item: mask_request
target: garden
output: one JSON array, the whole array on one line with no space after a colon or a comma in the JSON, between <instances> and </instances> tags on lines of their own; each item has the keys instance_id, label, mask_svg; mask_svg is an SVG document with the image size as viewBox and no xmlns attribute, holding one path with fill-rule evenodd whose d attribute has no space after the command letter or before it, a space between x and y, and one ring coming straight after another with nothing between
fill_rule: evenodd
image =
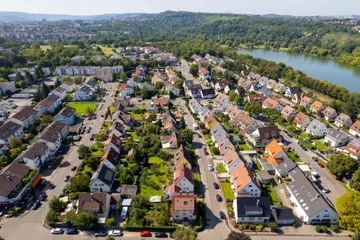
<instances>
[{"instance_id":1,"label":"garden","mask_svg":"<svg viewBox=\"0 0 360 240\"><path fill-rule=\"evenodd\" d=\"M97 108L97 104L95 103L68 103L67 106L74 108L76 111L76 116L79 117L83 116L84 115L89 114L89 112L93 113L96 109Z\"/></svg>"}]
</instances>

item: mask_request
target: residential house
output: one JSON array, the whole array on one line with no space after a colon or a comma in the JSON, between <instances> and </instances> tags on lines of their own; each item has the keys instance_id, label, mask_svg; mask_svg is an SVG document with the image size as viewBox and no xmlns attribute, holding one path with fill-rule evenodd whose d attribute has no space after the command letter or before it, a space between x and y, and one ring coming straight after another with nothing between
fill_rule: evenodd
<instances>
[{"instance_id":1,"label":"residential house","mask_svg":"<svg viewBox=\"0 0 360 240\"><path fill-rule=\"evenodd\" d=\"M31 184L25 185L22 179L28 176L31 169L27 166L23 164L19 163L15 161L11 164L0 171L0 204L13 203L17 203L22 197L30 185Z\"/></svg>"},{"instance_id":2,"label":"residential house","mask_svg":"<svg viewBox=\"0 0 360 240\"><path fill-rule=\"evenodd\" d=\"M163 128L170 134L174 132L177 128L176 123L174 120L170 119L165 123Z\"/></svg>"},{"instance_id":3,"label":"residential house","mask_svg":"<svg viewBox=\"0 0 360 240\"><path fill-rule=\"evenodd\" d=\"M200 92L201 98L204 99L210 99L214 98L216 94L214 89L212 88L204 88L206 89L201 89Z\"/></svg>"},{"instance_id":4,"label":"residential house","mask_svg":"<svg viewBox=\"0 0 360 240\"><path fill-rule=\"evenodd\" d=\"M71 63L75 65L78 65L80 62L85 60L85 56L80 56L78 55L71 58Z\"/></svg>"},{"instance_id":5,"label":"residential house","mask_svg":"<svg viewBox=\"0 0 360 240\"><path fill-rule=\"evenodd\" d=\"M196 200L197 199L196 195L190 194L176 194L171 198L172 202L172 206L171 213L172 219L176 222L184 222L182 221L191 222L195 222L197 217L197 213Z\"/></svg>"},{"instance_id":6,"label":"residential house","mask_svg":"<svg viewBox=\"0 0 360 240\"><path fill-rule=\"evenodd\" d=\"M304 132L308 126L311 122L309 116L302 112L300 112L298 113L297 114L294 119L294 122L298 128L302 129Z\"/></svg>"},{"instance_id":7,"label":"residential house","mask_svg":"<svg viewBox=\"0 0 360 240\"><path fill-rule=\"evenodd\" d=\"M168 110L169 108L169 99L165 97L159 97L161 98L156 98L152 99L152 101L151 105L157 108L157 109Z\"/></svg>"},{"instance_id":8,"label":"residential house","mask_svg":"<svg viewBox=\"0 0 360 240\"><path fill-rule=\"evenodd\" d=\"M335 122L334 122L337 127L344 128L350 128L350 127L353 123L351 118L350 116L343 113L341 113L337 118L336 116Z\"/></svg>"},{"instance_id":9,"label":"residential house","mask_svg":"<svg viewBox=\"0 0 360 240\"><path fill-rule=\"evenodd\" d=\"M350 128L349 133L354 136L357 137L359 137L360 135L360 120L357 120Z\"/></svg>"},{"instance_id":10,"label":"residential house","mask_svg":"<svg viewBox=\"0 0 360 240\"><path fill-rule=\"evenodd\" d=\"M297 92L294 94L293 95L291 99L292 102L296 104L300 104L302 99L305 97L305 93L300 91L298 92Z\"/></svg>"},{"instance_id":11,"label":"residential house","mask_svg":"<svg viewBox=\"0 0 360 240\"><path fill-rule=\"evenodd\" d=\"M211 79L211 77L209 71L204 67L199 67L198 73L199 71L199 78L202 80L200 81L204 81L210 79Z\"/></svg>"},{"instance_id":12,"label":"residential house","mask_svg":"<svg viewBox=\"0 0 360 240\"><path fill-rule=\"evenodd\" d=\"M74 124L76 116L76 110L74 108L67 106L61 110L54 118L54 121L58 121L63 123L67 125L71 125Z\"/></svg>"},{"instance_id":13,"label":"residential house","mask_svg":"<svg viewBox=\"0 0 360 240\"><path fill-rule=\"evenodd\" d=\"M247 81L240 86L242 87L246 90L250 90L251 87L253 83L251 83L253 82L249 80Z\"/></svg>"},{"instance_id":14,"label":"residential house","mask_svg":"<svg viewBox=\"0 0 360 240\"><path fill-rule=\"evenodd\" d=\"M27 128L30 127L33 122L39 118L39 112L36 110L28 106L26 106L23 108L10 118L9 120L16 123L21 125L23 128Z\"/></svg>"},{"instance_id":15,"label":"residential house","mask_svg":"<svg viewBox=\"0 0 360 240\"><path fill-rule=\"evenodd\" d=\"M294 205L293 211L297 216L301 220L306 224L322 225L331 224L337 224L339 220L339 216L336 212L322 196L313 186L304 174L299 168L294 168L288 175L293 180L289 183L284 185L286 188L290 200Z\"/></svg>"},{"instance_id":16,"label":"residential house","mask_svg":"<svg viewBox=\"0 0 360 240\"><path fill-rule=\"evenodd\" d=\"M122 97L130 96L130 95L134 94L134 90L128 85L126 84L122 84L120 88L119 89L119 96Z\"/></svg>"},{"instance_id":17,"label":"residential house","mask_svg":"<svg viewBox=\"0 0 360 240\"><path fill-rule=\"evenodd\" d=\"M176 149L177 147L178 141L178 137L176 132L174 132L170 135L164 135L160 136L160 139L162 146L163 149Z\"/></svg>"},{"instance_id":18,"label":"residential house","mask_svg":"<svg viewBox=\"0 0 360 240\"><path fill-rule=\"evenodd\" d=\"M97 192L111 192L111 190L115 177L115 172L110 168L104 164L101 164L97 170L98 171L94 172L91 178L89 187L90 191Z\"/></svg>"},{"instance_id":19,"label":"residential house","mask_svg":"<svg viewBox=\"0 0 360 240\"><path fill-rule=\"evenodd\" d=\"M169 193L170 195L174 193L193 193L194 191L195 182L193 174L191 169L186 166L185 164L180 164L180 165L174 172L173 182L171 184L169 188Z\"/></svg>"},{"instance_id":20,"label":"residential house","mask_svg":"<svg viewBox=\"0 0 360 240\"><path fill-rule=\"evenodd\" d=\"M48 147L45 143L35 142L21 157L20 161L24 163L26 163L24 164L32 169L41 169L44 165L50 158L50 151Z\"/></svg>"},{"instance_id":21,"label":"residential house","mask_svg":"<svg viewBox=\"0 0 360 240\"><path fill-rule=\"evenodd\" d=\"M257 102L262 103L265 99L264 95L262 94L249 94L246 99L247 99L247 101L251 103L255 103Z\"/></svg>"},{"instance_id":22,"label":"residential house","mask_svg":"<svg viewBox=\"0 0 360 240\"><path fill-rule=\"evenodd\" d=\"M176 169L180 168L182 164L184 164L189 168L191 169L192 168L191 163L191 158L189 153L182 144L179 148L177 151L174 155L174 160L176 168Z\"/></svg>"},{"instance_id":23,"label":"residential house","mask_svg":"<svg viewBox=\"0 0 360 240\"><path fill-rule=\"evenodd\" d=\"M262 86L267 86L267 85L269 81L270 80L266 77L262 76L258 81L258 83Z\"/></svg>"},{"instance_id":24,"label":"residential house","mask_svg":"<svg viewBox=\"0 0 360 240\"><path fill-rule=\"evenodd\" d=\"M267 88L271 89L275 89L275 88L277 84L277 82L275 80L271 79L270 79L267 84L267 86L266 84Z\"/></svg>"},{"instance_id":25,"label":"residential house","mask_svg":"<svg viewBox=\"0 0 360 240\"><path fill-rule=\"evenodd\" d=\"M92 92L98 92L96 91L100 90L100 86L99 85L95 79L89 79L91 80L87 81L85 85L89 87L94 91Z\"/></svg>"},{"instance_id":26,"label":"residential house","mask_svg":"<svg viewBox=\"0 0 360 240\"><path fill-rule=\"evenodd\" d=\"M60 87L55 88L49 95L53 94L58 96L61 100L61 101L65 99L67 95L66 94L66 89L59 86Z\"/></svg>"},{"instance_id":27,"label":"residential house","mask_svg":"<svg viewBox=\"0 0 360 240\"><path fill-rule=\"evenodd\" d=\"M140 81L136 81L136 80L132 78L133 79L129 79L126 83L128 86L129 87L131 88L136 87L141 88L142 86Z\"/></svg>"},{"instance_id":28,"label":"residential house","mask_svg":"<svg viewBox=\"0 0 360 240\"><path fill-rule=\"evenodd\" d=\"M262 94L266 97L271 97L272 95L272 90L268 88L265 86L264 86L253 84L249 90L252 92L256 92L257 93Z\"/></svg>"},{"instance_id":29,"label":"residential house","mask_svg":"<svg viewBox=\"0 0 360 240\"><path fill-rule=\"evenodd\" d=\"M323 103L319 102L320 101L316 101L312 103L310 107L310 111L314 113L319 113L323 111L325 109Z\"/></svg>"},{"instance_id":30,"label":"residential house","mask_svg":"<svg viewBox=\"0 0 360 240\"><path fill-rule=\"evenodd\" d=\"M228 151L232 151L236 150L234 145L231 142L229 138L230 137L223 137L217 144L219 150L221 155L225 155Z\"/></svg>"},{"instance_id":31,"label":"residential house","mask_svg":"<svg viewBox=\"0 0 360 240\"><path fill-rule=\"evenodd\" d=\"M65 89L67 93L73 92L75 88L75 84L71 81L66 81L64 82L59 86L64 89Z\"/></svg>"},{"instance_id":32,"label":"residential house","mask_svg":"<svg viewBox=\"0 0 360 240\"><path fill-rule=\"evenodd\" d=\"M94 61L97 61L102 62L103 60L103 56L99 55L96 55L92 57L91 56L90 61L96 62Z\"/></svg>"},{"instance_id":33,"label":"residential house","mask_svg":"<svg viewBox=\"0 0 360 240\"><path fill-rule=\"evenodd\" d=\"M111 134L109 138L104 144L104 152L108 152L111 148L115 150L118 154L120 154L122 147L122 143L121 139L114 134L112 136Z\"/></svg>"},{"instance_id":34,"label":"residential house","mask_svg":"<svg viewBox=\"0 0 360 240\"><path fill-rule=\"evenodd\" d=\"M83 85L81 88L74 93L73 92L73 97L75 101L87 101L92 99L94 95L94 91L88 86L87 85Z\"/></svg>"},{"instance_id":35,"label":"residential house","mask_svg":"<svg viewBox=\"0 0 360 240\"><path fill-rule=\"evenodd\" d=\"M331 108L332 107L327 107L322 113L324 117L325 120L329 122L330 121L335 119L338 115L335 109Z\"/></svg>"},{"instance_id":36,"label":"residential house","mask_svg":"<svg viewBox=\"0 0 360 240\"><path fill-rule=\"evenodd\" d=\"M327 129L324 123L323 123L316 119L314 119L308 126L305 131L311 133L311 135L320 137L324 137L327 133L328 130Z\"/></svg>"},{"instance_id":37,"label":"residential house","mask_svg":"<svg viewBox=\"0 0 360 240\"><path fill-rule=\"evenodd\" d=\"M250 170L242 163L232 171L230 173L230 179L233 187L232 188L234 191L235 197L239 197L244 194L248 194L252 197L260 197L261 193L261 189L260 186L257 181L255 176L251 170Z\"/></svg>"},{"instance_id":38,"label":"residential house","mask_svg":"<svg viewBox=\"0 0 360 240\"><path fill-rule=\"evenodd\" d=\"M227 152L226 152L223 157L223 164L227 172L230 173L235 169L238 167L243 163L239 155L236 151L237 150L231 150Z\"/></svg>"},{"instance_id":39,"label":"residential house","mask_svg":"<svg viewBox=\"0 0 360 240\"><path fill-rule=\"evenodd\" d=\"M105 82L112 82L114 81L113 76L111 72L97 72L96 75L96 77L101 79Z\"/></svg>"},{"instance_id":40,"label":"residential house","mask_svg":"<svg viewBox=\"0 0 360 240\"><path fill-rule=\"evenodd\" d=\"M54 94L50 95L44 99L33 108L38 111L40 115L47 113L45 112L53 113L61 104L61 98L58 96Z\"/></svg>"},{"instance_id":41,"label":"residential house","mask_svg":"<svg viewBox=\"0 0 360 240\"><path fill-rule=\"evenodd\" d=\"M211 115L212 115L212 113L207 106L203 106L202 110L199 112L199 117L200 121L204 122L205 118Z\"/></svg>"},{"instance_id":42,"label":"residential house","mask_svg":"<svg viewBox=\"0 0 360 240\"><path fill-rule=\"evenodd\" d=\"M278 82L275 87L274 90L275 92L280 93L285 93L286 89L287 90L285 85L283 83L279 82Z\"/></svg>"},{"instance_id":43,"label":"residential house","mask_svg":"<svg viewBox=\"0 0 360 240\"><path fill-rule=\"evenodd\" d=\"M359 160L360 160L360 141L354 139L352 140L351 140L349 144L346 145L344 149L344 153L345 153L354 159Z\"/></svg>"},{"instance_id":44,"label":"residential house","mask_svg":"<svg viewBox=\"0 0 360 240\"><path fill-rule=\"evenodd\" d=\"M19 124L12 121L8 121L1 126L0 127L0 145L2 145L8 148L10 147L11 138L21 139L24 135L23 126Z\"/></svg>"},{"instance_id":45,"label":"residential house","mask_svg":"<svg viewBox=\"0 0 360 240\"><path fill-rule=\"evenodd\" d=\"M278 141L282 140L282 138L280 134L280 131L277 126L268 126L266 127L261 127L257 129L252 132L248 133L245 134L249 141L256 147L265 146L267 145L274 139Z\"/></svg>"},{"instance_id":46,"label":"residential house","mask_svg":"<svg viewBox=\"0 0 360 240\"><path fill-rule=\"evenodd\" d=\"M241 77L237 77L238 81L237 79L237 84L240 86L246 82L247 80L245 78Z\"/></svg>"},{"instance_id":47,"label":"residential house","mask_svg":"<svg viewBox=\"0 0 360 240\"><path fill-rule=\"evenodd\" d=\"M291 98L293 97L293 95L299 92L301 92L301 89L298 87L288 87L285 92L285 96Z\"/></svg>"},{"instance_id":48,"label":"residential house","mask_svg":"<svg viewBox=\"0 0 360 240\"><path fill-rule=\"evenodd\" d=\"M221 94L218 94L216 98L215 98L213 103L214 105L215 106L221 110L222 112L225 111L230 104L229 99L228 101L228 96L224 94L220 93Z\"/></svg>"},{"instance_id":49,"label":"residential house","mask_svg":"<svg viewBox=\"0 0 360 240\"><path fill-rule=\"evenodd\" d=\"M193 80L185 80L183 83L183 87L186 92L188 92L190 90L190 86L194 85L195 83L195 81Z\"/></svg>"},{"instance_id":50,"label":"residential house","mask_svg":"<svg viewBox=\"0 0 360 240\"><path fill-rule=\"evenodd\" d=\"M281 111L283 110L283 106L277 101L273 99L268 97L268 98L265 99L265 101L263 101L262 106L263 109L268 109L266 108L272 109L277 111Z\"/></svg>"},{"instance_id":51,"label":"residential house","mask_svg":"<svg viewBox=\"0 0 360 240\"><path fill-rule=\"evenodd\" d=\"M235 85L236 84L230 83L229 83L225 86L224 91L227 95L228 94L231 92L234 92L236 88Z\"/></svg>"},{"instance_id":52,"label":"residential house","mask_svg":"<svg viewBox=\"0 0 360 240\"><path fill-rule=\"evenodd\" d=\"M297 114L294 108L293 108L289 105L287 105L281 112L282 116L287 120L292 117L295 117L296 113Z\"/></svg>"},{"instance_id":53,"label":"residential house","mask_svg":"<svg viewBox=\"0 0 360 240\"><path fill-rule=\"evenodd\" d=\"M55 121L48 127L44 130L40 136L40 137L35 141L44 143L49 147L51 154L52 154L56 153L60 147L62 142L66 137L68 133L67 127L68 126L63 123Z\"/></svg>"},{"instance_id":54,"label":"residential house","mask_svg":"<svg viewBox=\"0 0 360 240\"><path fill-rule=\"evenodd\" d=\"M91 213L95 215L100 219L105 219L101 221L103 222L107 218L108 218L110 211L110 206L111 198L110 194L103 192L92 192L90 193L79 193L79 195L77 205L76 214Z\"/></svg>"},{"instance_id":55,"label":"residential house","mask_svg":"<svg viewBox=\"0 0 360 240\"><path fill-rule=\"evenodd\" d=\"M239 224L241 223L264 224L268 223L270 219L270 201L269 197L265 196L261 197L245 197L241 196L243 197L238 197L234 199L233 204L233 209L235 217L235 222Z\"/></svg>"},{"instance_id":56,"label":"residential house","mask_svg":"<svg viewBox=\"0 0 360 240\"><path fill-rule=\"evenodd\" d=\"M246 91L244 87L240 86L238 86L234 92L239 95L242 96L246 96Z\"/></svg>"},{"instance_id":57,"label":"residential house","mask_svg":"<svg viewBox=\"0 0 360 240\"><path fill-rule=\"evenodd\" d=\"M271 210L272 215L275 221L279 226L286 225L293 225L295 218L293 212L291 208L283 207L273 207Z\"/></svg>"},{"instance_id":58,"label":"residential house","mask_svg":"<svg viewBox=\"0 0 360 240\"><path fill-rule=\"evenodd\" d=\"M200 103L195 99L193 98L189 100L189 107L192 113L195 114L200 114L198 113L202 111L202 107Z\"/></svg>"},{"instance_id":59,"label":"residential house","mask_svg":"<svg viewBox=\"0 0 360 240\"><path fill-rule=\"evenodd\" d=\"M164 82L164 87L166 91L170 93L170 91L173 95L177 97L180 96L180 90L168 82Z\"/></svg>"},{"instance_id":60,"label":"residential house","mask_svg":"<svg viewBox=\"0 0 360 240\"><path fill-rule=\"evenodd\" d=\"M229 83L228 80L221 80L223 81L218 81L214 86L215 90L220 91L225 89L225 88L228 84Z\"/></svg>"},{"instance_id":61,"label":"residential house","mask_svg":"<svg viewBox=\"0 0 360 240\"><path fill-rule=\"evenodd\" d=\"M212 129L218 122L216 118L215 118L213 114L211 114L204 118L204 121L205 125L208 129Z\"/></svg>"},{"instance_id":62,"label":"residential house","mask_svg":"<svg viewBox=\"0 0 360 240\"><path fill-rule=\"evenodd\" d=\"M216 147L217 142L222 138L225 136L226 137L230 136L228 134L220 123L217 123L210 131L211 136L213 141L215 144Z\"/></svg>"},{"instance_id":63,"label":"residential house","mask_svg":"<svg viewBox=\"0 0 360 240\"><path fill-rule=\"evenodd\" d=\"M306 107L306 108L311 106L312 102L313 103L311 98L307 97L308 96L303 96L300 102L300 105Z\"/></svg>"},{"instance_id":64,"label":"residential house","mask_svg":"<svg viewBox=\"0 0 360 240\"><path fill-rule=\"evenodd\" d=\"M115 121L112 126L110 134L109 134L110 136L114 134L116 137L120 138L125 136L126 135L126 131L131 130L131 127L125 126L127 125L122 124L118 121Z\"/></svg>"},{"instance_id":65,"label":"residential house","mask_svg":"<svg viewBox=\"0 0 360 240\"><path fill-rule=\"evenodd\" d=\"M16 88L15 81L7 81L5 82L0 82L0 95L8 95L8 93L12 93L16 91Z\"/></svg>"},{"instance_id":66,"label":"residential house","mask_svg":"<svg viewBox=\"0 0 360 240\"><path fill-rule=\"evenodd\" d=\"M326 135L324 141L327 144L332 147L341 147L346 145L350 142L352 138L348 135L347 134L337 130L330 130Z\"/></svg>"},{"instance_id":67,"label":"residential house","mask_svg":"<svg viewBox=\"0 0 360 240\"><path fill-rule=\"evenodd\" d=\"M121 156L117 151L117 150L111 147L110 147L108 151L105 152L101 159L101 164L107 165L106 166L114 171L117 166L120 165L121 161L121 159L120 161ZM122 163L121 165L123 165Z\"/></svg>"},{"instance_id":68,"label":"residential house","mask_svg":"<svg viewBox=\"0 0 360 240\"><path fill-rule=\"evenodd\" d=\"M266 161L269 165L270 163L275 171L275 173L279 176L283 176L281 175L286 174L289 172L297 166L287 155L282 146L275 140L274 140L268 144L265 149L265 152L267 156Z\"/></svg>"}]
</instances>

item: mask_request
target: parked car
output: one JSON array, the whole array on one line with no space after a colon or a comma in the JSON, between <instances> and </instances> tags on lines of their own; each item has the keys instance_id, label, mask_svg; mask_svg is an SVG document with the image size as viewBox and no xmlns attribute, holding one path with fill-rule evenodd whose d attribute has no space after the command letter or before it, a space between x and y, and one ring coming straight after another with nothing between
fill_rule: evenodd
<instances>
[{"instance_id":1,"label":"parked car","mask_svg":"<svg viewBox=\"0 0 360 240\"><path fill-rule=\"evenodd\" d=\"M317 162L318 166L321 166L319 167L324 168L324 166L321 162Z\"/></svg>"},{"instance_id":2,"label":"parked car","mask_svg":"<svg viewBox=\"0 0 360 240\"><path fill-rule=\"evenodd\" d=\"M330 193L330 190L326 188L323 188L321 191L326 194L326 193Z\"/></svg>"},{"instance_id":3,"label":"parked car","mask_svg":"<svg viewBox=\"0 0 360 240\"><path fill-rule=\"evenodd\" d=\"M67 229L65 233L69 235L79 234L78 233L78 232L77 228L71 228Z\"/></svg>"},{"instance_id":4,"label":"parked car","mask_svg":"<svg viewBox=\"0 0 360 240\"><path fill-rule=\"evenodd\" d=\"M95 140L94 139L94 134L92 134L90 138L91 141Z\"/></svg>"},{"instance_id":5,"label":"parked car","mask_svg":"<svg viewBox=\"0 0 360 240\"><path fill-rule=\"evenodd\" d=\"M46 200L48 196L47 197L46 193L44 193L40 195L39 198L40 201L45 201Z\"/></svg>"},{"instance_id":6,"label":"parked car","mask_svg":"<svg viewBox=\"0 0 360 240\"><path fill-rule=\"evenodd\" d=\"M108 233L109 236L122 236L122 230L110 230Z\"/></svg>"},{"instance_id":7,"label":"parked car","mask_svg":"<svg viewBox=\"0 0 360 240\"><path fill-rule=\"evenodd\" d=\"M151 236L150 231L146 230L140 232L140 237L150 237Z\"/></svg>"},{"instance_id":8,"label":"parked car","mask_svg":"<svg viewBox=\"0 0 360 240\"><path fill-rule=\"evenodd\" d=\"M219 215L221 219L225 219L226 217L225 213L222 211L221 212L220 210Z\"/></svg>"},{"instance_id":9,"label":"parked car","mask_svg":"<svg viewBox=\"0 0 360 240\"><path fill-rule=\"evenodd\" d=\"M311 159L316 162L318 162L318 161L317 157L313 156L312 155Z\"/></svg>"},{"instance_id":10,"label":"parked car","mask_svg":"<svg viewBox=\"0 0 360 240\"><path fill-rule=\"evenodd\" d=\"M51 230L51 234L63 234L64 232L64 230L60 228L55 228Z\"/></svg>"},{"instance_id":11,"label":"parked car","mask_svg":"<svg viewBox=\"0 0 360 240\"><path fill-rule=\"evenodd\" d=\"M64 179L64 182L68 182L70 178L70 175L66 175Z\"/></svg>"},{"instance_id":12,"label":"parked car","mask_svg":"<svg viewBox=\"0 0 360 240\"><path fill-rule=\"evenodd\" d=\"M41 204L41 203L39 200L37 201L32 205L31 210L35 210L39 208Z\"/></svg>"},{"instance_id":13,"label":"parked car","mask_svg":"<svg viewBox=\"0 0 360 240\"><path fill-rule=\"evenodd\" d=\"M101 232L96 232L95 235L97 237L105 237L109 234L105 231L99 231Z\"/></svg>"},{"instance_id":14,"label":"parked car","mask_svg":"<svg viewBox=\"0 0 360 240\"><path fill-rule=\"evenodd\" d=\"M222 197L218 194L216 194L216 197L218 202L222 202Z\"/></svg>"},{"instance_id":15,"label":"parked car","mask_svg":"<svg viewBox=\"0 0 360 240\"><path fill-rule=\"evenodd\" d=\"M156 232L155 235L156 238L167 238L168 237L166 233L164 232Z\"/></svg>"},{"instance_id":16,"label":"parked car","mask_svg":"<svg viewBox=\"0 0 360 240\"><path fill-rule=\"evenodd\" d=\"M210 171L214 171L214 167L212 165L208 165L208 167Z\"/></svg>"},{"instance_id":17,"label":"parked car","mask_svg":"<svg viewBox=\"0 0 360 240\"><path fill-rule=\"evenodd\" d=\"M213 184L215 189L219 189L219 185L215 182Z\"/></svg>"},{"instance_id":18,"label":"parked car","mask_svg":"<svg viewBox=\"0 0 360 240\"><path fill-rule=\"evenodd\" d=\"M77 168L77 166L72 166L71 171L75 171Z\"/></svg>"}]
</instances>

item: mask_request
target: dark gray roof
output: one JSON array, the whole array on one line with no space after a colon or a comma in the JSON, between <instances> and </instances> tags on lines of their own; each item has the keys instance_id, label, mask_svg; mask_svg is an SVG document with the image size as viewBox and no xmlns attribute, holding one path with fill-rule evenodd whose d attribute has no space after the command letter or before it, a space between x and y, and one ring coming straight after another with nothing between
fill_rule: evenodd
<instances>
[{"instance_id":1,"label":"dark gray roof","mask_svg":"<svg viewBox=\"0 0 360 240\"><path fill-rule=\"evenodd\" d=\"M185 80L183 84L184 84L185 87L187 87L194 84L194 80Z\"/></svg>"},{"instance_id":2,"label":"dark gray roof","mask_svg":"<svg viewBox=\"0 0 360 240\"><path fill-rule=\"evenodd\" d=\"M95 87L97 85L97 81L93 79L90 80L85 84L90 86L92 87Z\"/></svg>"},{"instance_id":3,"label":"dark gray roof","mask_svg":"<svg viewBox=\"0 0 360 240\"><path fill-rule=\"evenodd\" d=\"M294 215L292 209L285 207L274 207L273 210L274 218L276 215L277 220L294 220Z\"/></svg>"},{"instance_id":4,"label":"dark gray roof","mask_svg":"<svg viewBox=\"0 0 360 240\"><path fill-rule=\"evenodd\" d=\"M276 168L280 174L282 174L280 173L286 174L297 166L297 164L292 160L288 157L286 156L283 160L279 165L274 164L274 168Z\"/></svg>"},{"instance_id":5,"label":"dark gray roof","mask_svg":"<svg viewBox=\"0 0 360 240\"><path fill-rule=\"evenodd\" d=\"M9 138L17 131L21 128L22 128L22 126L18 124L11 121L9 121L0 127L0 139L5 141Z\"/></svg>"},{"instance_id":6,"label":"dark gray roof","mask_svg":"<svg viewBox=\"0 0 360 240\"><path fill-rule=\"evenodd\" d=\"M244 217L270 217L270 201L269 197L265 196L267 197L240 197L236 198L237 210L237 215L239 218Z\"/></svg>"},{"instance_id":7,"label":"dark gray roof","mask_svg":"<svg viewBox=\"0 0 360 240\"><path fill-rule=\"evenodd\" d=\"M289 172L289 176L294 180L287 185L299 203L301 203L301 207L309 217L313 215L330 206L323 198L321 194L316 190L298 167L295 168L295 169Z\"/></svg>"},{"instance_id":8,"label":"dark gray roof","mask_svg":"<svg viewBox=\"0 0 360 240\"><path fill-rule=\"evenodd\" d=\"M346 137L347 137L351 138L348 135L340 131L336 130L331 130L327 133L326 137L334 140Z\"/></svg>"},{"instance_id":9,"label":"dark gray roof","mask_svg":"<svg viewBox=\"0 0 360 240\"><path fill-rule=\"evenodd\" d=\"M279 128L276 126L268 126L266 127L262 127L257 129L259 132L259 137L262 139L270 139L277 138L281 137Z\"/></svg>"},{"instance_id":10,"label":"dark gray roof","mask_svg":"<svg viewBox=\"0 0 360 240\"><path fill-rule=\"evenodd\" d=\"M300 91L300 88L298 87L289 87L289 89L292 95L293 94L294 94Z\"/></svg>"},{"instance_id":11,"label":"dark gray roof","mask_svg":"<svg viewBox=\"0 0 360 240\"><path fill-rule=\"evenodd\" d=\"M54 143L59 139L59 135L61 138L61 132L67 125L61 122L57 121L54 121L49 127L44 130L42 136L41 134L40 139L46 140L46 141Z\"/></svg>"},{"instance_id":12,"label":"dark gray roof","mask_svg":"<svg viewBox=\"0 0 360 240\"><path fill-rule=\"evenodd\" d=\"M199 84L192 84L194 85L189 85L188 88L190 90L198 90L202 89L202 86Z\"/></svg>"},{"instance_id":13,"label":"dark gray roof","mask_svg":"<svg viewBox=\"0 0 360 240\"><path fill-rule=\"evenodd\" d=\"M215 90L212 88L205 88L207 89L203 89L201 90L203 95L205 96L210 95L215 95Z\"/></svg>"},{"instance_id":14,"label":"dark gray roof","mask_svg":"<svg viewBox=\"0 0 360 240\"><path fill-rule=\"evenodd\" d=\"M79 91L81 91L87 93L87 94L91 92L91 88L89 86L85 85L81 87Z\"/></svg>"},{"instance_id":15,"label":"dark gray roof","mask_svg":"<svg viewBox=\"0 0 360 240\"><path fill-rule=\"evenodd\" d=\"M60 97L54 94L52 94L48 96L47 99L51 102L53 103L59 99Z\"/></svg>"},{"instance_id":16,"label":"dark gray roof","mask_svg":"<svg viewBox=\"0 0 360 240\"><path fill-rule=\"evenodd\" d=\"M76 114L76 110L74 108L67 106L61 110L58 114L59 115L61 115L65 117L71 117L71 116Z\"/></svg>"},{"instance_id":17,"label":"dark gray roof","mask_svg":"<svg viewBox=\"0 0 360 240\"><path fill-rule=\"evenodd\" d=\"M110 162L115 166L117 166L120 162L120 157L121 157L119 153L117 152L112 148L111 147L107 154L106 152L104 155L106 155L106 159Z\"/></svg>"},{"instance_id":18,"label":"dark gray roof","mask_svg":"<svg viewBox=\"0 0 360 240\"><path fill-rule=\"evenodd\" d=\"M22 158L35 159L39 156L39 157L43 156L45 152L49 149L47 145L45 143L39 142L35 142L25 153Z\"/></svg>"},{"instance_id":19,"label":"dark gray roof","mask_svg":"<svg viewBox=\"0 0 360 240\"><path fill-rule=\"evenodd\" d=\"M115 175L115 172L104 164L101 164L101 165L93 175L91 179L91 182L96 181L94 180L98 179L105 184L111 187L113 183Z\"/></svg>"}]
</instances>

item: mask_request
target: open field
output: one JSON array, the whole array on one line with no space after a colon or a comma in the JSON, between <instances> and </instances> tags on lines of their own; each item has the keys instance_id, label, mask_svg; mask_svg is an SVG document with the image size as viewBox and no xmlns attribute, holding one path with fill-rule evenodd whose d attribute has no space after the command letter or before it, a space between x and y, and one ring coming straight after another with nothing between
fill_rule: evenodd
<instances>
[{"instance_id":1,"label":"open field","mask_svg":"<svg viewBox=\"0 0 360 240\"><path fill-rule=\"evenodd\" d=\"M86 110L89 108L93 110L94 112L97 107L97 104L95 103L68 103L67 106L74 108L76 111L76 116L79 117L83 114L86 114Z\"/></svg>"},{"instance_id":2,"label":"open field","mask_svg":"<svg viewBox=\"0 0 360 240\"><path fill-rule=\"evenodd\" d=\"M107 56L115 55L115 53L111 50L114 48L110 47L109 47L101 45L96 45L101 48L102 52Z\"/></svg>"},{"instance_id":3,"label":"open field","mask_svg":"<svg viewBox=\"0 0 360 240\"><path fill-rule=\"evenodd\" d=\"M222 181L221 184L225 197L225 198L231 200L229 201L233 201L235 197L233 192L231 188L231 185L229 181Z\"/></svg>"},{"instance_id":4,"label":"open field","mask_svg":"<svg viewBox=\"0 0 360 240\"><path fill-rule=\"evenodd\" d=\"M49 45L40 45L40 48L42 51L46 51L51 49L51 46Z\"/></svg>"}]
</instances>

